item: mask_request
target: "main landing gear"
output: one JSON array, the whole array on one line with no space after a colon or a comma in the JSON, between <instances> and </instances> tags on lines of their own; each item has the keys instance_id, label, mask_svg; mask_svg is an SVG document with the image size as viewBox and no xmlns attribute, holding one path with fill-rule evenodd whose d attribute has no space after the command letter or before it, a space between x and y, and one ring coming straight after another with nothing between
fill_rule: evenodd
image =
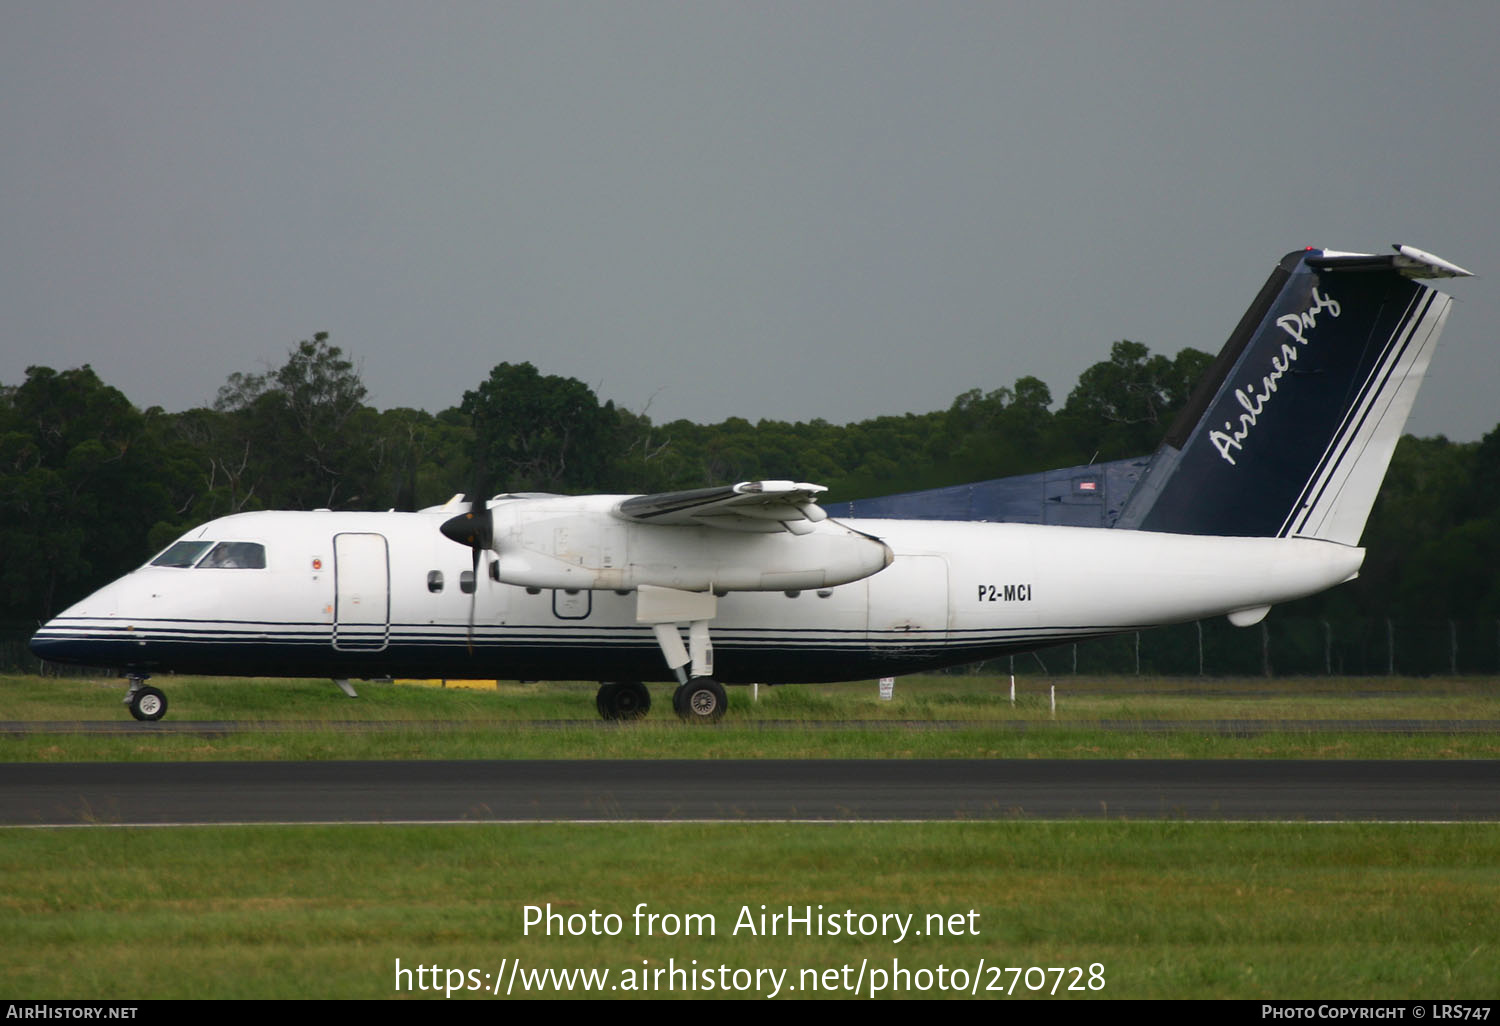
<instances>
[{"instance_id":1,"label":"main landing gear","mask_svg":"<svg viewBox=\"0 0 1500 1026\"><path fill-rule=\"evenodd\" d=\"M709 677L695 677L678 686L673 693L673 709L681 719L691 722L713 723L722 718L727 708L727 696L722 685ZM597 693L596 704L601 718L608 721L641 719L648 714L651 704L650 693L645 685L639 682L602 682Z\"/></svg>"},{"instance_id":2,"label":"main landing gear","mask_svg":"<svg viewBox=\"0 0 1500 1026\"><path fill-rule=\"evenodd\" d=\"M636 622L650 625L667 664L678 681L673 697L673 709L684 722L716 723L724 716L728 705L724 687L713 678L713 653L709 635L709 623L716 614L716 598L712 592L688 592L642 584L637 590ZM595 699L599 713L604 720L629 720L645 716L650 707L650 694L641 682L602 682ZM677 626L681 623L688 624L688 645L684 645Z\"/></svg>"},{"instance_id":3,"label":"main landing gear","mask_svg":"<svg viewBox=\"0 0 1500 1026\"><path fill-rule=\"evenodd\" d=\"M165 693L154 687L146 686L147 675L137 674L128 675L129 689L123 701L128 707L133 717L141 721L158 721L165 715L168 705Z\"/></svg>"},{"instance_id":4,"label":"main landing gear","mask_svg":"<svg viewBox=\"0 0 1500 1026\"><path fill-rule=\"evenodd\" d=\"M642 585L637 591L637 622L650 624L661 652L679 684L673 695L673 707L678 716L687 722L716 723L725 715L728 703L723 686L713 679L713 649L709 634L709 623L717 614L717 599L713 592L686 592ZM679 622L688 624L688 644L684 646L678 627Z\"/></svg>"}]
</instances>

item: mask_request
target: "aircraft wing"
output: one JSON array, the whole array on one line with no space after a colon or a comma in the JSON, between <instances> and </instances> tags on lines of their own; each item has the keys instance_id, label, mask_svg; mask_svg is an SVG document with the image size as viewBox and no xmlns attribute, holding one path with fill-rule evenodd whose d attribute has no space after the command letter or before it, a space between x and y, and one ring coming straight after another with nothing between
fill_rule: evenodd
<instances>
[{"instance_id":1,"label":"aircraft wing","mask_svg":"<svg viewBox=\"0 0 1500 1026\"><path fill-rule=\"evenodd\" d=\"M636 496L622 501L610 511L619 519L650 524L706 526L738 531L761 532L788 531L802 535L812 530L813 525L827 518L827 514L814 499L827 488L814 484L786 481L757 481L710 488Z\"/></svg>"}]
</instances>

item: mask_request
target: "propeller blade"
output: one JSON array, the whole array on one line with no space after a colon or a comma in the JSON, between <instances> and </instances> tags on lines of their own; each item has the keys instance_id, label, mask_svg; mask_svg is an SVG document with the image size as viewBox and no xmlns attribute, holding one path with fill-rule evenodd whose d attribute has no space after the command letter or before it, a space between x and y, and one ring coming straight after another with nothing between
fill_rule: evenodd
<instances>
[{"instance_id":1,"label":"propeller blade","mask_svg":"<svg viewBox=\"0 0 1500 1026\"><path fill-rule=\"evenodd\" d=\"M472 550L471 590L470 591L471 599L468 623L467 640L468 651L472 656L473 648L473 638L479 577L478 572L481 548L476 545Z\"/></svg>"},{"instance_id":2,"label":"propeller blade","mask_svg":"<svg viewBox=\"0 0 1500 1026\"><path fill-rule=\"evenodd\" d=\"M471 548L471 599L468 630L468 646L471 653L476 610L481 553L493 546L493 514L482 501L476 498L470 511L450 518L440 526L441 533L452 541Z\"/></svg>"},{"instance_id":3,"label":"propeller blade","mask_svg":"<svg viewBox=\"0 0 1500 1026\"><path fill-rule=\"evenodd\" d=\"M476 412L474 423L475 433L479 446L474 468L476 480L471 496L469 511L449 519L440 526L441 533L454 542L468 546L471 550L471 598L467 634L467 646L471 656L473 652L473 639L479 583L479 566L482 552L494 546L494 523L493 514L484 498L485 459L483 432Z\"/></svg>"}]
</instances>

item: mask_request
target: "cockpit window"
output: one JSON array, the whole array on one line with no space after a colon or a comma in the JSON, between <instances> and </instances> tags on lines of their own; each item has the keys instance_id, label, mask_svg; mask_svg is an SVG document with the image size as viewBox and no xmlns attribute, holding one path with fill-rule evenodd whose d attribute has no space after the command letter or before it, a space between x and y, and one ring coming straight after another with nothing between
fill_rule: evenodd
<instances>
[{"instance_id":1,"label":"cockpit window","mask_svg":"<svg viewBox=\"0 0 1500 1026\"><path fill-rule=\"evenodd\" d=\"M151 562L152 566L184 568L192 566L203 553L214 544L210 541L178 541Z\"/></svg>"},{"instance_id":2,"label":"cockpit window","mask_svg":"<svg viewBox=\"0 0 1500 1026\"><path fill-rule=\"evenodd\" d=\"M264 569L266 565L265 558L265 548L262 544L250 542L220 542L198 564L198 568L237 568Z\"/></svg>"}]
</instances>

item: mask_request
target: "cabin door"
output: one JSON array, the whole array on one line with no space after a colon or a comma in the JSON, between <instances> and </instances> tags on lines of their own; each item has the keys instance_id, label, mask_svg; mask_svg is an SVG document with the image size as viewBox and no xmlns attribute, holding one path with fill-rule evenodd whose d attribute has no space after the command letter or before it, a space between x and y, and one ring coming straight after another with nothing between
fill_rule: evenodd
<instances>
[{"instance_id":1,"label":"cabin door","mask_svg":"<svg viewBox=\"0 0 1500 1026\"><path fill-rule=\"evenodd\" d=\"M389 567L388 548L384 536L372 533L343 533L334 536L336 590L333 647L345 651L379 651L387 647L390 621Z\"/></svg>"}]
</instances>

